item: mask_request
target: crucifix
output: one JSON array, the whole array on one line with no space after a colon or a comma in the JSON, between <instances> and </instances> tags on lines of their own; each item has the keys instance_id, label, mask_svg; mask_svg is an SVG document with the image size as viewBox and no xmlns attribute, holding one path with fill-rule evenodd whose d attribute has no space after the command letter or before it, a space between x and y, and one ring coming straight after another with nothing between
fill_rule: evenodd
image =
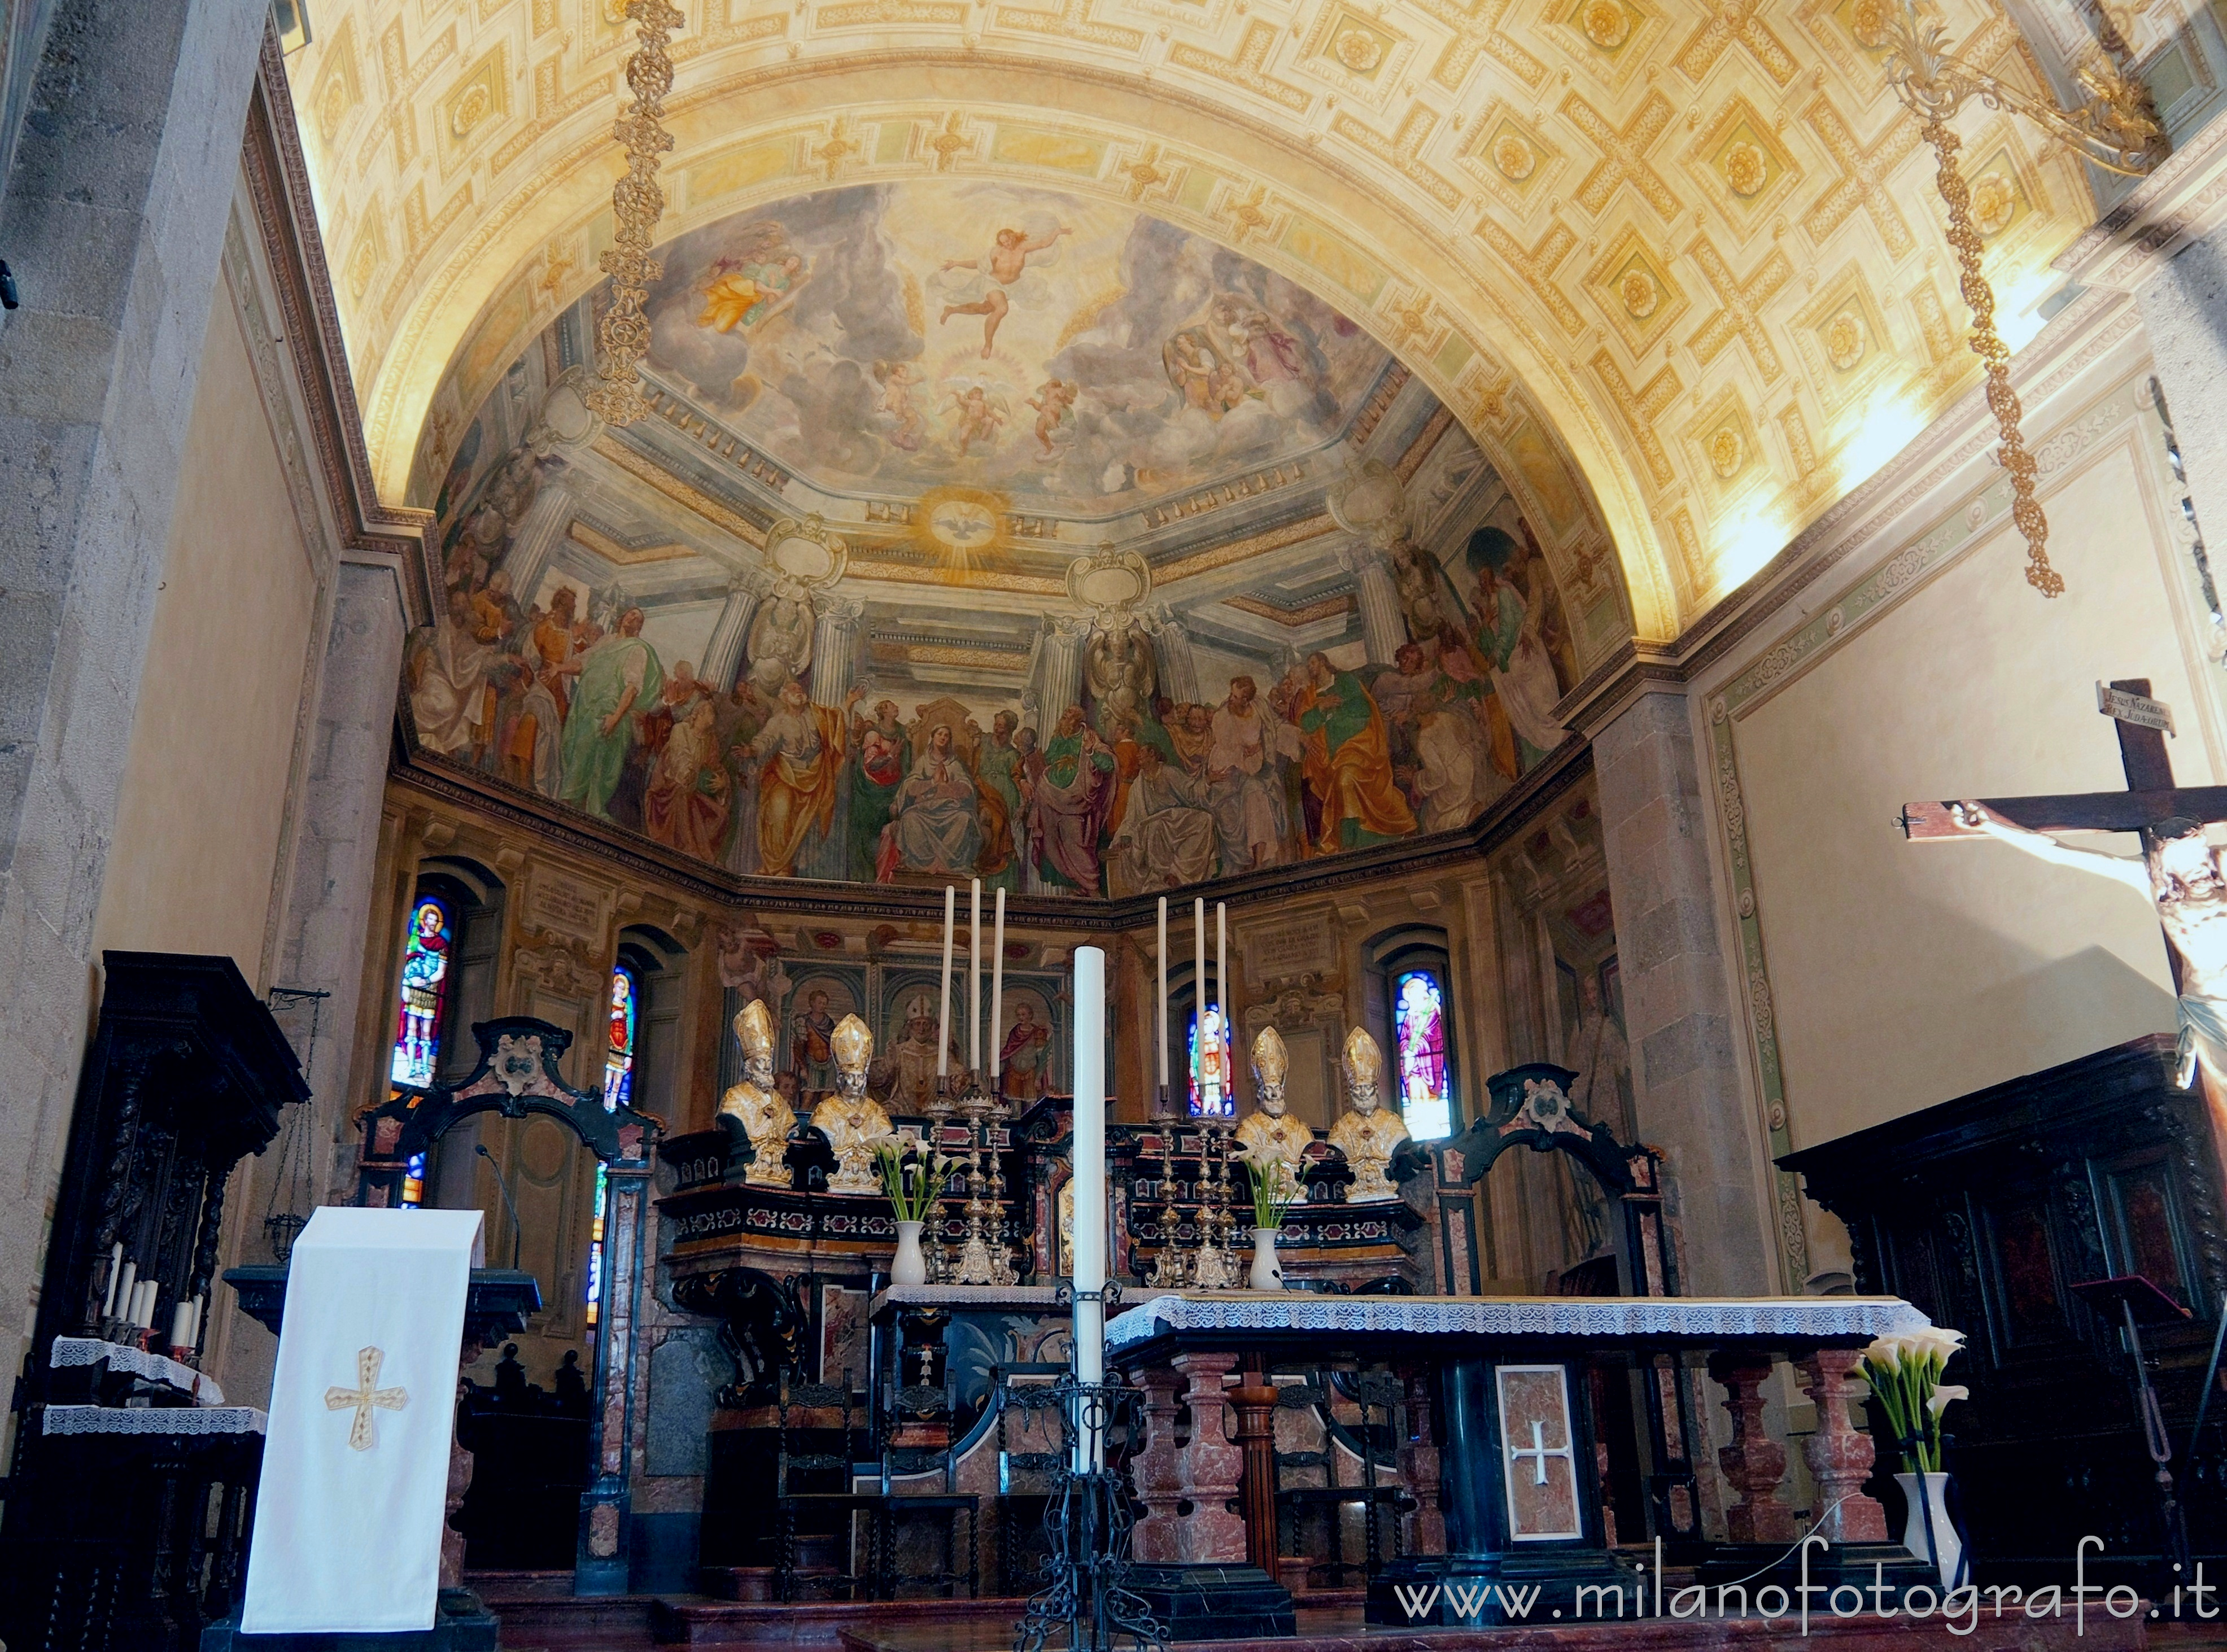
<instances>
[{"instance_id":1,"label":"crucifix","mask_svg":"<svg viewBox=\"0 0 2227 1652\"><path fill-rule=\"evenodd\" d=\"M2169 710L2148 697L2149 679L2127 679L2098 686L2098 710L2115 719L2128 789L2120 792L1905 804L1898 823L1912 841L1937 841L1986 836L2012 845L2045 861L2109 877L2150 898L2164 930L2177 997L2179 1037L2177 1082L2187 1089L2200 1071L2216 1123L2227 1121L2227 878L2203 832L2205 823L2227 821L2227 787L2175 788L2164 740L2173 724ZM2072 831L2138 832L2142 852L2139 858L2070 847L2051 834Z\"/></svg>"},{"instance_id":2,"label":"crucifix","mask_svg":"<svg viewBox=\"0 0 2227 1652\"><path fill-rule=\"evenodd\" d=\"M374 1347L360 1349L357 1360L358 1385L353 1389L335 1386L327 1389L324 1402L328 1411L354 1411L348 1438L349 1447L359 1451L371 1450L378 1444L373 1408L399 1411L406 1407L408 1395L401 1387L378 1387L377 1381L384 1357L383 1350Z\"/></svg>"}]
</instances>

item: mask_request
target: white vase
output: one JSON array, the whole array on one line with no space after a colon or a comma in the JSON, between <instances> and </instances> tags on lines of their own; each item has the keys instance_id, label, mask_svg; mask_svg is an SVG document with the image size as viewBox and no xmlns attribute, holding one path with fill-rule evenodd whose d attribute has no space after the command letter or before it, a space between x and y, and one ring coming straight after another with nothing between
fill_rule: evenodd
<instances>
[{"instance_id":1,"label":"white vase","mask_svg":"<svg viewBox=\"0 0 2227 1652\"><path fill-rule=\"evenodd\" d=\"M1902 1471L1893 1477L1905 1500L1907 1510L1903 1546L1921 1560L1934 1558L1943 1589L1953 1587L1961 1558L1961 1542L1948 1514L1946 1491L1949 1477L1945 1471L1926 1472L1926 1501L1922 1502L1915 1475ZM1933 1543L1928 1544L1926 1502L1930 1501Z\"/></svg>"},{"instance_id":2,"label":"white vase","mask_svg":"<svg viewBox=\"0 0 2227 1652\"><path fill-rule=\"evenodd\" d=\"M1256 1226L1254 1234L1254 1251L1249 1279L1251 1288L1259 1291L1279 1291L1283 1289L1283 1274L1275 1253L1279 1229Z\"/></svg>"},{"instance_id":3,"label":"white vase","mask_svg":"<svg viewBox=\"0 0 2227 1652\"><path fill-rule=\"evenodd\" d=\"M893 1286L916 1286L926 1284L927 1272L921 1241L923 1223L920 1221L898 1221L897 1224L898 1241L890 1269L890 1282Z\"/></svg>"}]
</instances>

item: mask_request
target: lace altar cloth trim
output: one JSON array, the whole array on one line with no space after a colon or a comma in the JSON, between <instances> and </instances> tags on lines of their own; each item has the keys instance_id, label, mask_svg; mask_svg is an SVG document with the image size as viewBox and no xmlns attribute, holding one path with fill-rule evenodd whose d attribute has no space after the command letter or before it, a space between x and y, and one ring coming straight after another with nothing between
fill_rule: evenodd
<instances>
[{"instance_id":1,"label":"lace altar cloth trim","mask_svg":"<svg viewBox=\"0 0 2227 1652\"><path fill-rule=\"evenodd\" d=\"M264 1434L267 1426L266 1413L250 1406L122 1407L88 1406L49 1406L45 1409L42 1432L48 1436L77 1435L210 1436Z\"/></svg>"},{"instance_id":2,"label":"lace altar cloth trim","mask_svg":"<svg viewBox=\"0 0 2227 1652\"><path fill-rule=\"evenodd\" d=\"M1186 1294L1165 1295L1118 1315L1105 1327L1108 1349L1117 1351L1169 1331L1267 1330L1489 1336L1746 1337L1849 1340L1911 1332L1930 1325L1927 1317L1907 1302L1888 1298L1334 1298L1305 1294Z\"/></svg>"},{"instance_id":3,"label":"lace altar cloth trim","mask_svg":"<svg viewBox=\"0 0 2227 1652\"><path fill-rule=\"evenodd\" d=\"M215 1380L167 1356L96 1338L57 1336L52 1346L49 1367L59 1368L107 1365L112 1369L127 1371L144 1379L163 1383L195 1396L197 1406L223 1406L225 1396Z\"/></svg>"}]
</instances>

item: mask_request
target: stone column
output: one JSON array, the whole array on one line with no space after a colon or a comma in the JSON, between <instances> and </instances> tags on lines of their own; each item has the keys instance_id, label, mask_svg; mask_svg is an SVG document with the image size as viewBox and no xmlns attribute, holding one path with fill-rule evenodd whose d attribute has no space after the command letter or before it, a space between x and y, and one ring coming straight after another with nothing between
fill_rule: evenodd
<instances>
[{"instance_id":1,"label":"stone column","mask_svg":"<svg viewBox=\"0 0 2227 1652\"><path fill-rule=\"evenodd\" d=\"M1200 686L1191 641L1181 621L1165 610L1158 615L1156 630L1152 633L1159 670L1159 692L1177 702L1195 702L1199 698Z\"/></svg>"},{"instance_id":2,"label":"stone column","mask_svg":"<svg viewBox=\"0 0 2227 1652\"><path fill-rule=\"evenodd\" d=\"M1682 691L1646 688L1591 734L1602 811L1607 871L1621 960L1638 1123L1643 1139L1665 1148L1683 1226L1684 1288L1696 1295L1755 1295L1801 1288L1801 1279L1778 1279L1771 1260L1778 1253L1759 1124L1749 1117L1726 979L1727 955L1736 941L1720 924L1696 744Z\"/></svg>"},{"instance_id":3,"label":"stone column","mask_svg":"<svg viewBox=\"0 0 2227 1652\"><path fill-rule=\"evenodd\" d=\"M1789 1543L1796 1538L1794 1514L1777 1496L1788 1462L1784 1446L1768 1437L1762 1421L1764 1401L1760 1390L1775 1367L1768 1355L1720 1353L1710 1356L1709 1375L1724 1388L1732 1424L1732 1444L1720 1449L1719 1462L1726 1478L1740 1496L1724 1514L1729 1540L1743 1543Z\"/></svg>"},{"instance_id":4,"label":"stone column","mask_svg":"<svg viewBox=\"0 0 2227 1652\"><path fill-rule=\"evenodd\" d=\"M1273 1578L1278 1574L1279 1544L1275 1455L1274 1416L1279 1390L1259 1371L1251 1371L1229 1394L1237 1415L1237 1443L1242 1463L1242 1517L1246 1528L1246 1559Z\"/></svg>"},{"instance_id":5,"label":"stone column","mask_svg":"<svg viewBox=\"0 0 2227 1652\"><path fill-rule=\"evenodd\" d=\"M1140 1562L1177 1562L1182 1558L1178 1514L1182 1482L1176 1427L1182 1378L1170 1367L1154 1367L1143 1371L1138 1379L1143 1391L1146 1445L1131 1458L1133 1485L1146 1512L1133 1527L1132 1547L1134 1559Z\"/></svg>"},{"instance_id":6,"label":"stone column","mask_svg":"<svg viewBox=\"0 0 2227 1652\"><path fill-rule=\"evenodd\" d=\"M816 704L840 707L855 679L858 628L864 605L857 600L822 593L818 598L811 676L812 698Z\"/></svg>"},{"instance_id":7,"label":"stone column","mask_svg":"<svg viewBox=\"0 0 2227 1652\"><path fill-rule=\"evenodd\" d=\"M1228 1438L1223 1418L1228 1406L1222 1379L1238 1363L1235 1355L1194 1353L1177 1355L1172 1363L1189 1382L1184 1399L1190 1413L1190 1438L1179 1454L1180 1495L1192 1505L1189 1513L1179 1516L1180 1560L1189 1563L1244 1564L1247 1558L1246 1527L1242 1515L1229 1507L1240 1493L1242 1460L1240 1448Z\"/></svg>"},{"instance_id":8,"label":"stone column","mask_svg":"<svg viewBox=\"0 0 2227 1652\"><path fill-rule=\"evenodd\" d=\"M2220 551L2227 545L2227 407L2218 391L2227 376L2227 226L2219 226L2187 244L2153 269L2134 291L2181 458L2185 480L2218 579Z\"/></svg>"},{"instance_id":9,"label":"stone column","mask_svg":"<svg viewBox=\"0 0 2227 1652\"><path fill-rule=\"evenodd\" d=\"M1409 639L1396 590L1380 552L1367 544L1356 541L1341 547L1337 555L1340 567L1355 576L1365 645L1370 661L1391 664L1399 647Z\"/></svg>"},{"instance_id":10,"label":"stone column","mask_svg":"<svg viewBox=\"0 0 2227 1652\"><path fill-rule=\"evenodd\" d=\"M267 7L261 0L61 0L31 74L29 110L0 203L0 244L20 284L22 307L0 322L0 1043L10 1052L9 1098L0 1108L0 1160L15 1168L14 1195L0 1202L0 1368L16 1368L43 1262L46 1210L57 1178L98 972L91 942L207 328Z\"/></svg>"},{"instance_id":11,"label":"stone column","mask_svg":"<svg viewBox=\"0 0 2227 1652\"><path fill-rule=\"evenodd\" d=\"M757 584L747 572L737 574L729 585L726 599L706 645L699 676L722 692L732 688L739 675L750 624L758 597Z\"/></svg>"},{"instance_id":12,"label":"stone column","mask_svg":"<svg viewBox=\"0 0 2227 1652\"><path fill-rule=\"evenodd\" d=\"M1833 1542L1881 1542L1887 1538L1884 1506L1860 1490L1875 1462L1875 1445L1868 1432L1854 1427L1850 1417L1852 1375L1863 1356L1855 1349L1820 1349L1795 1362L1803 1388L1816 1407L1816 1430L1804 1443L1804 1454L1815 1480L1821 1514L1815 1530Z\"/></svg>"}]
</instances>

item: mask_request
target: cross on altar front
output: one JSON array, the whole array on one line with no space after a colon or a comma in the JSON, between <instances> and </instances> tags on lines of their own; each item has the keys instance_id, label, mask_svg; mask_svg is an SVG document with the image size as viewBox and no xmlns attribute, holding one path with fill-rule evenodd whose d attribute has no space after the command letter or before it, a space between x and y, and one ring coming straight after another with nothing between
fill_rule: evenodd
<instances>
[{"instance_id":1,"label":"cross on altar front","mask_svg":"<svg viewBox=\"0 0 2227 1652\"><path fill-rule=\"evenodd\" d=\"M1530 1423L1533 1444L1529 1448L1510 1446L1509 1457L1519 1465L1526 1457L1535 1459L1535 1485L1547 1485L1547 1461L1550 1458L1559 1457L1574 1462L1573 1446L1567 1443L1560 1447L1546 1447L1543 1441L1543 1422L1534 1418Z\"/></svg>"},{"instance_id":2,"label":"cross on altar front","mask_svg":"<svg viewBox=\"0 0 2227 1652\"><path fill-rule=\"evenodd\" d=\"M382 1350L373 1346L360 1349L357 1357L358 1384L354 1390L336 1386L328 1388L324 1401L329 1411L354 1411L348 1443L354 1451L368 1451L377 1445L374 1408L399 1412L407 1405L407 1392L400 1387L378 1387L376 1384L384 1357Z\"/></svg>"},{"instance_id":3,"label":"cross on altar front","mask_svg":"<svg viewBox=\"0 0 2227 1652\"><path fill-rule=\"evenodd\" d=\"M2098 686L2098 711L2114 718L2128 788L2122 792L1905 804L1898 823L1912 841L1992 837L2050 862L2109 877L2147 896L2165 932L2182 1031L2179 1082L2186 1088L2200 1068L2216 1110L2227 1113L2227 879L2201 827L2227 820L2227 786L2177 788L2164 741L2173 724L2169 710L2149 698L2149 679L2125 679ZM2140 832L2142 852L2138 859L2069 847L2048 834L2072 830Z\"/></svg>"}]
</instances>

